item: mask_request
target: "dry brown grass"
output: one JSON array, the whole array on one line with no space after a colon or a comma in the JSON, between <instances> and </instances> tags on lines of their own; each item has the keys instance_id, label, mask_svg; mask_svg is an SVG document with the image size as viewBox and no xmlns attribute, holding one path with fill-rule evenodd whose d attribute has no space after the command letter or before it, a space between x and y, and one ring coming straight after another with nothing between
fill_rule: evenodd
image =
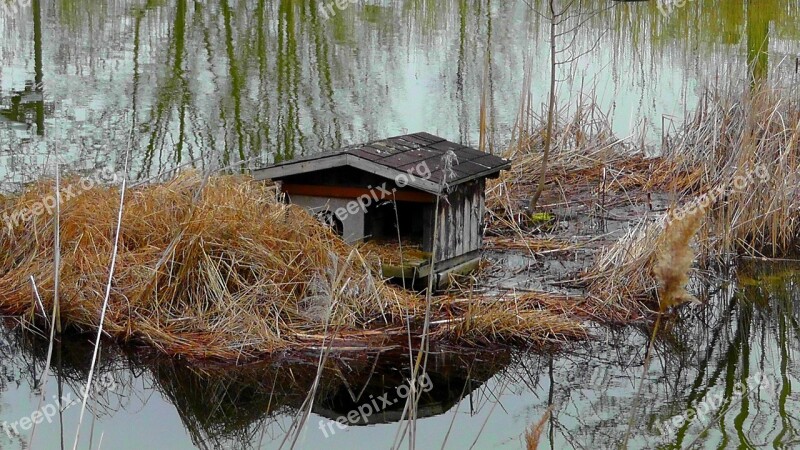
<instances>
[{"instance_id":1,"label":"dry brown grass","mask_svg":"<svg viewBox=\"0 0 800 450\"><path fill-rule=\"evenodd\" d=\"M709 219L700 234L703 254L713 260L730 253L762 254L773 257L797 253L800 232L800 100L796 92L777 89L769 85L748 87L744 93L733 88L706 93L693 117L667 141L664 158L673 168L671 177L661 185L675 190L679 203L701 200L711 194L707 207Z\"/></svg>"},{"instance_id":2,"label":"dry brown grass","mask_svg":"<svg viewBox=\"0 0 800 450\"><path fill-rule=\"evenodd\" d=\"M696 236L697 261L703 266L733 260L737 254L776 257L792 255L800 251L800 100L793 93L764 86L739 90L732 89L706 94L694 115L672 135L665 136L663 154L657 158L644 158L645 149L613 137L609 120L594 105L581 106L574 115L560 114L548 171L545 209L583 202L594 208L605 195L631 199L653 193L664 193L674 200L674 211L690 204L701 205L705 220L673 221L657 215L640 219L623 238L601 251L587 271L588 295L600 315L628 321L647 315L657 295L666 296L665 306L690 298L683 288L689 262L695 258L686 238L690 232ZM560 235L540 235L525 226L527 200L534 191L542 156L542 120L531 120L524 130L517 130L517 138L505 156L513 160L512 168L488 184L487 204L491 217L487 225L495 248L540 253L555 250ZM675 251L662 251L656 259L658 246L668 246ZM682 240L669 242L670 236Z\"/></svg>"},{"instance_id":3,"label":"dry brown grass","mask_svg":"<svg viewBox=\"0 0 800 450\"><path fill-rule=\"evenodd\" d=\"M387 265L414 264L423 263L431 259L431 253L423 251L421 244L414 242L409 242L403 241L401 246L396 241L370 241L359 246L360 251L366 255L367 259Z\"/></svg>"},{"instance_id":4,"label":"dry brown grass","mask_svg":"<svg viewBox=\"0 0 800 450\"><path fill-rule=\"evenodd\" d=\"M663 160L671 169L669 177L663 177L650 184L665 189L675 189L677 206L673 210L691 212L685 221L671 221L667 214L654 221L644 219L629 232L627 236L608 248L589 271L591 296L632 309L632 301L650 301L656 291L666 297L666 307L689 297L682 287L686 282L684 275L691 259L687 238L699 227L696 241L700 263L704 266L730 261L739 255L778 257L796 254L800 248L800 110L798 100L784 92L761 86L741 95L727 92L706 96L695 116L669 142ZM656 250L665 246L679 251L662 251L662 258L655 257ZM700 227L698 217L705 217Z\"/></svg>"},{"instance_id":5,"label":"dry brown grass","mask_svg":"<svg viewBox=\"0 0 800 450\"><path fill-rule=\"evenodd\" d=\"M654 162L644 158L640 151L613 134L610 121L597 105L589 103L581 106L572 115L560 112L553 138L553 147L550 155L546 177L546 191L554 191L560 196L600 179L604 168L615 174L615 190L648 183L647 169ZM529 129L518 130L517 138L502 156L513 161L511 169L501 173L497 179L488 181L486 205L501 221L521 213L522 206L526 205L538 182L544 147L545 123L541 119L533 121Z\"/></svg>"},{"instance_id":6,"label":"dry brown grass","mask_svg":"<svg viewBox=\"0 0 800 450\"><path fill-rule=\"evenodd\" d=\"M536 345L541 346L563 341L588 338L589 334L584 324L588 314L580 309L580 298L538 292L518 295L512 294L501 296L442 297L437 300L438 312L436 318L432 323L438 326L436 333L455 341L480 346L500 343Z\"/></svg>"},{"instance_id":7,"label":"dry brown grass","mask_svg":"<svg viewBox=\"0 0 800 450\"><path fill-rule=\"evenodd\" d=\"M590 271L588 292L589 297L602 304L630 313L630 318L647 312L641 305L651 303L657 292L661 310L694 299L685 289L695 257L695 252L690 245L693 237L702 223L705 211L698 209L691 214L673 220L667 215L654 222L642 220L621 239L603 251Z\"/></svg>"},{"instance_id":8,"label":"dry brown grass","mask_svg":"<svg viewBox=\"0 0 800 450\"><path fill-rule=\"evenodd\" d=\"M541 234L535 220L531 220L537 212L568 210L577 205L593 209L600 214L618 207L626 207L646 200L647 195L668 183L673 173L670 162L660 158L647 157L644 149L614 135L610 120L590 98L573 113L560 112L554 134L554 144L549 160L544 191L535 211L528 211L530 199L536 189L540 171L545 123L534 115L525 129L517 129L515 140L503 155L512 161L511 169L501 173L497 179L488 180L486 204L489 215L487 222L487 243L497 250L526 250L531 253L554 251L571 240L572 235L559 235L546 229L548 236Z\"/></svg>"},{"instance_id":9,"label":"dry brown grass","mask_svg":"<svg viewBox=\"0 0 800 450\"><path fill-rule=\"evenodd\" d=\"M122 341L143 341L169 354L216 359L246 358L300 344L322 334L326 326L356 331L393 323L398 316L414 306L415 296L383 284L359 255L301 209L277 203L269 187L236 177L215 177L204 184L197 174L185 174L170 182L131 190L125 205L116 270L104 331ZM118 192L110 188L97 188L85 192L63 204L61 219L61 316L65 324L82 331L96 329L112 250ZM35 276L47 310L52 306L54 234L50 216L43 214L1 235L0 305L5 311L24 316L32 309L29 276ZM6 211L17 210L52 195L52 184L44 182L31 187L14 202L6 203Z\"/></svg>"},{"instance_id":10,"label":"dry brown grass","mask_svg":"<svg viewBox=\"0 0 800 450\"><path fill-rule=\"evenodd\" d=\"M334 349L381 345L405 335L407 319L414 334L421 331L425 300L419 295L385 283L374 260L382 255L349 246L300 208L277 203L273 189L244 177L218 176L204 181L195 173L186 173L169 182L134 188L127 192L115 273L103 332L117 341L145 343L168 355L225 362L243 361L281 350L310 348L335 335ZM59 295L64 328L86 333L97 329L111 257L119 195L117 188L94 188L68 200L61 206L61 278ZM436 297L432 333L435 337L479 346L492 343L543 342L586 336L580 323L558 312L548 312L532 302L522 302L511 312L489 299L480 299L470 306L448 297ZM54 230L51 216L45 213L0 234L0 310L44 323L33 298L29 277L35 277L46 311L52 310L54 277ZM33 205L52 194L53 183L41 182L3 203L0 215Z\"/></svg>"}]
</instances>

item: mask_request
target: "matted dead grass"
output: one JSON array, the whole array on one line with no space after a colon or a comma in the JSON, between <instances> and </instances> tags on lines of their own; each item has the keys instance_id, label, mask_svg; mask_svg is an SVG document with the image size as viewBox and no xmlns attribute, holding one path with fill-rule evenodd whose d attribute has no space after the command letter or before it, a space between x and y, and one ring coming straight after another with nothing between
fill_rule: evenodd
<instances>
[{"instance_id":1,"label":"matted dead grass","mask_svg":"<svg viewBox=\"0 0 800 450\"><path fill-rule=\"evenodd\" d=\"M145 342L169 354L216 359L246 358L300 344L327 328L357 331L390 324L416 306L416 296L389 286L376 278L363 258L300 208L277 203L272 188L237 177L212 177L206 183L196 174L189 172L168 183L133 189L127 192L113 285L103 331L120 340ZM96 330L109 271L119 198L117 188L95 188L68 200L61 209L61 280L59 288L60 313L64 324L81 331ZM36 280L46 311L53 309L55 231L51 215L43 214L4 232L0 240L3 256L0 262L0 307L13 314L31 316L34 305L30 277ZM5 213L24 208L53 195L53 183L42 182L29 188L14 202L6 202Z\"/></svg>"},{"instance_id":2,"label":"matted dead grass","mask_svg":"<svg viewBox=\"0 0 800 450\"><path fill-rule=\"evenodd\" d=\"M701 267L730 264L742 255L771 258L792 256L800 252L800 105L796 97L768 86L758 86L741 93L726 91L706 94L694 117L670 138L664 158L673 169L671 178L662 180L662 187L675 190L677 201L673 208L654 221L644 220L631 229L627 236L606 249L589 272L589 294L609 303L628 306L637 299L651 302L655 292L664 295L665 278L681 279L681 283L673 283L673 289L687 282L685 273L691 268L686 259L691 257ZM689 220L703 220L693 242L691 256L686 253L689 242L681 224ZM677 236L687 242L671 250L662 244ZM679 290L671 292L679 297L686 297ZM697 228L695 223L686 230ZM682 263L674 264L676 257Z\"/></svg>"},{"instance_id":3,"label":"matted dead grass","mask_svg":"<svg viewBox=\"0 0 800 450\"><path fill-rule=\"evenodd\" d=\"M590 336L584 322L590 317L591 313L583 308L581 298L541 292L519 293L509 293L489 296L475 295L468 291L456 295L444 296L437 299L433 323L436 327L434 335L475 346L503 343L543 346L554 343L577 339L585 339Z\"/></svg>"},{"instance_id":4,"label":"matted dead grass","mask_svg":"<svg viewBox=\"0 0 800 450\"><path fill-rule=\"evenodd\" d=\"M529 220L541 211L570 211L573 204L602 218L619 202L645 204L650 209L639 217L628 217L628 232L602 248L590 247L585 240L573 243L572 250L580 249L591 255L582 281L588 299L602 316L627 322L649 316L659 305L657 296L667 277L685 282L688 256L701 267L734 261L739 255L781 257L800 254L800 101L795 93L768 86L736 86L726 89L709 89L694 114L673 133L664 136L661 156L650 158L642 145L614 137L609 119L592 103L579 107L573 115L558 114L544 192L536 211L526 209L540 173L545 124L539 117L520 131L505 156L512 159L512 168L487 184L488 229L493 248L500 250L526 250L538 257L554 251L553 244L571 238L557 231L541 233ZM702 226L692 232L682 250L682 274L658 271L669 266L670 255L663 250L665 241L686 233L670 232L678 228L672 213L702 203ZM651 196L672 201L669 211L653 209ZM672 283L666 294L680 294L679 284ZM691 241L691 256L685 253Z\"/></svg>"},{"instance_id":5,"label":"matted dead grass","mask_svg":"<svg viewBox=\"0 0 800 450\"><path fill-rule=\"evenodd\" d=\"M431 259L431 253L422 250L422 246L419 242L402 241L400 246L396 240L394 241L369 241L359 246L361 252L365 254L367 258L381 264L394 266L423 264Z\"/></svg>"},{"instance_id":6,"label":"matted dead grass","mask_svg":"<svg viewBox=\"0 0 800 450\"><path fill-rule=\"evenodd\" d=\"M422 296L385 283L372 259L378 255L349 246L300 208L276 202L274 189L245 177L219 176L205 180L196 173L184 173L170 182L133 188L126 194L116 266L103 332L119 342L145 343L168 355L223 362L244 361L283 350L315 348L335 336L334 349L350 349L381 345L422 329L426 301ZM111 259L119 198L118 188L98 187L64 201L60 216L61 235L60 316L65 329L91 333L98 328ZM42 308L35 302L30 277L35 278L46 314L53 310L55 236L52 215L40 214L0 234L0 310L44 325ZM436 297L433 317L432 333L438 338L482 345L488 343L558 340L584 336L581 323L535 307L530 311L498 311L489 316L478 310L448 304L446 298ZM41 182L3 203L0 215L26 208L53 194L54 182ZM486 340L461 338L477 333L485 337L497 317L509 324ZM445 322L455 317L470 325L462 333L450 332Z\"/></svg>"},{"instance_id":7,"label":"matted dead grass","mask_svg":"<svg viewBox=\"0 0 800 450\"><path fill-rule=\"evenodd\" d=\"M588 103L578 107L571 115L561 111L556 119L557 125L554 130L553 146L548 163L545 190L555 192L554 197L569 197L577 191L587 190L587 186L595 187L605 178L609 190L616 191L648 186L652 181L654 169L663 163L657 158L647 158L642 149L614 135L610 120L596 104ZM486 208L502 218L520 213L520 206L527 203L537 184L541 170L546 124L541 117L528 129L518 130L514 141L503 156L513 162L510 170L502 172L498 178L487 182Z\"/></svg>"}]
</instances>

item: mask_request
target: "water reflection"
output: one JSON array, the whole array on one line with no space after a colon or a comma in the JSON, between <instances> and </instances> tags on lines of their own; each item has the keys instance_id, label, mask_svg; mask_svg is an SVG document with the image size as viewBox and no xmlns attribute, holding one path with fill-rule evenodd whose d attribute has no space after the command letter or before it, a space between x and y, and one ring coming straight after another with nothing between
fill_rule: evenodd
<instances>
[{"instance_id":1,"label":"water reflection","mask_svg":"<svg viewBox=\"0 0 800 450\"><path fill-rule=\"evenodd\" d=\"M632 414L636 422L630 448L722 448L761 446L793 449L800 441L800 398L796 394L800 369L795 357L799 349L800 272L791 267L769 267L762 264L742 269L737 282L707 281L709 306L684 312L660 335L638 410L633 411L634 395L640 379L649 328L595 329L598 340L563 347L559 353L458 352L448 348L431 355L428 364L431 390L421 398L417 442L445 448L490 448L518 441L527 425L538 422L548 407L554 408L543 438L547 448L583 447L614 448L621 441ZM170 439L174 448L280 448L300 410L317 374L315 358L284 357L234 370L209 367L189 367L179 361L161 359L141 350L117 355L111 347L103 349L100 373L112 373L121 389L104 394L92 407L97 417L96 427L115 448L137 448ZM357 352L329 360L324 369L311 414L299 441L298 448L348 448L372 441L388 448L398 430L403 403L394 403L369 416L367 426L358 418L344 431L334 426L335 434L321 432L322 427L388 393L390 401L409 375L408 354L387 352ZM38 396L24 397L41 375L47 343L18 334L3 346L2 372L4 376L0 421L12 421L37 409ZM89 342L57 346L49 392L77 392L88 372ZM56 445L65 433L69 442L76 428L77 408L70 408L53 426L43 425L35 438ZM738 385L760 373L770 382L737 396ZM135 421L140 418L161 423L162 434L153 435ZM677 424L674 418L705 409L705 418Z\"/></svg>"},{"instance_id":2,"label":"water reflection","mask_svg":"<svg viewBox=\"0 0 800 450\"><path fill-rule=\"evenodd\" d=\"M200 448L258 448L279 446L286 438L285 424L300 414L317 373L314 355L285 358L232 369L226 368L188 366L179 361L158 357L146 351L119 352L105 349L97 373L114 380L114 389L99 394L89 408L99 421L115 422L114 414L141 407L132 398L143 397L152 402L156 393L173 408L193 446ZM312 411L321 423L344 416L367 405L381 404L376 401L382 396L394 403L347 423L351 426L397 423L404 415L405 402L397 394L399 386L409 386L409 355L394 351L389 353L367 352L330 358L323 371ZM417 415L419 420L447 413L464 398L473 399L473 392L506 367L510 360L507 352L450 352L436 351L430 356ZM12 374L7 379L17 383L17 389L38 385L47 356L47 341L22 332L8 334L4 373ZM89 341L71 339L55 348L49 392L56 392L60 399L66 391L76 398L88 374L91 350ZM60 413L53 427L42 424L37 442L70 442L76 428L73 418L64 416L76 414L79 405ZM17 445L29 442L27 433L16 438ZM7 412L0 410L3 421L13 422ZM30 408L35 411L38 397L32 396ZM322 439L326 435L320 434L312 439ZM19 409L25 416L25 407Z\"/></svg>"},{"instance_id":3,"label":"water reflection","mask_svg":"<svg viewBox=\"0 0 800 450\"><path fill-rule=\"evenodd\" d=\"M3 104L8 105L0 107L0 122L11 122L8 126L10 128L17 124L25 125L19 129L30 132L34 126L36 135L44 135L44 117L45 113L52 114L53 110L52 103L46 105L44 101L44 95L42 85L28 80L22 90L11 90L3 100Z\"/></svg>"},{"instance_id":4,"label":"water reflection","mask_svg":"<svg viewBox=\"0 0 800 450\"><path fill-rule=\"evenodd\" d=\"M309 387L313 385L316 368L313 364L300 362L284 363L272 365L258 365L232 376L204 374L192 369L166 365L159 366L156 377L162 390L175 405L195 444L202 448L276 446L283 443L286 435L271 429L283 419L297 416L302 409ZM361 409L367 414L348 422L348 426L397 422L403 414L404 402L399 402L370 414L363 406L377 404L373 400L385 395L391 401L398 387L408 384L407 356L374 354L334 361L324 371L312 411L315 415L329 420L309 420L307 433L314 433L314 440L326 437L317 430L317 422L322 424ZM508 357L494 355L438 354L431 362L428 373L430 381L421 398L418 413L420 419L439 415L448 411L463 398L467 397L485 381L502 369Z\"/></svg>"},{"instance_id":5,"label":"water reflection","mask_svg":"<svg viewBox=\"0 0 800 450\"><path fill-rule=\"evenodd\" d=\"M144 179L179 165L223 167L252 159L280 160L345 144L423 129L477 146L480 103L487 104L490 149L501 150L516 116L524 74L523 54L532 53L535 62L546 60L546 24L523 2L480 0L417 0L357 2L326 20L318 7L327 0L111 1L107 2L36 0L17 15L0 15L0 180L25 181L40 177L56 144L70 169L87 169L120 161L129 137L133 135L132 178ZM791 448L800 445L798 411L798 275L756 265L740 283L718 281L705 284L710 307L687 312L661 335L647 379L642 411L632 412L633 394L640 379L648 328L595 331L603 340L578 345L559 355L452 355L434 360L430 375L436 389L425 400L419 431L439 446L452 423L448 447L491 447L512 442L551 405L555 408L545 435L549 447L615 447L632 413L639 419L633 448L684 448L697 438L706 447L760 446ZM566 75L560 97L565 103L582 89L597 89L597 102L616 111L615 131L625 137L640 118L659 125L661 113L680 117L694 105L697 84L784 78L799 83L800 4L793 0L744 1L696 0L664 17L653 2L630 2L593 16L578 29L575 42L582 49L594 44L599 31L610 30L597 50ZM103 427L112 448L157 446L190 447L278 447L312 383L316 367L303 361L283 361L234 372L186 366L137 353L121 355L104 348L100 372L113 374L122 389L90 405L98 416L95 443ZM330 363L314 409L315 419L334 419L403 379L405 365L386 355L369 354ZM14 334L0 345L1 420L14 421L36 409L39 399L29 394L43 371L47 346L40 340ZM78 392L88 371L87 346L57 345L49 393ZM304 447L346 448L366 441L386 443L397 424L354 427L327 440L311 424ZM673 437L662 436L658 425L721 392L720 416L707 424L688 423L677 426ZM76 409L70 408L55 424L36 431L44 448L58 448L76 430ZM758 372L772 375L773 387L736 400L733 395L736 384ZM534 106L542 101L547 71L535 63L532 94ZM0 446L17 446L28 437L10 440L0 432ZM397 407L383 415L387 423L397 418ZM167 433L152 434L150 418Z\"/></svg>"},{"instance_id":6,"label":"water reflection","mask_svg":"<svg viewBox=\"0 0 800 450\"><path fill-rule=\"evenodd\" d=\"M58 142L69 164L80 167L120 160L132 131L134 144L132 175L140 180L182 164L224 166L252 159L280 160L340 145L423 129L478 146L481 103L487 107L488 150L500 149L509 136L521 99L525 53L537 61L546 59L546 23L523 2L447 1L358 2L326 19L319 0L263 0L206 2L186 0L167 2L117 0L103 4L37 0L18 14L0 17L2 73L0 87L4 121L0 129L0 146L12 156L40 154L28 164L40 176L44 157ZM795 71L794 57L800 54L797 3L789 0L735 3L718 0L697 0L663 17L654 2L629 2L593 15L577 30L575 44L584 50L591 48L600 32L608 30L597 50L564 71L560 97L566 104L582 90L596 89L597 102L616 112L615 130L624 136L641 120L660 126L659 114L681 115L696 101L692 86L722 77L742 78L740 68L750 66L753 80ZM535 63L532 94L534 107L544 99L547 71ZM3 178L22 181L21 168L0 163ZM596 2L576 2L577 7L594 11ZM25 133L14 132L14 125L25 121Z\"/></svg>"},{"instance_id":7,"label":"water reflection","mask_svg":"<svg viewBox=\"0 0 800 450\"><path fill-rule=\"evenodd\" d=\"M613 346L619 351L631 350L621 361L635 361L630 370L618 372L610 364L603 367L600 385L595 384L585 392L568 382L560 392L563 399L555 420L562 421L553 440L555 447L568 441L610 449L622 439L630 414L636 414L635 438L631 448L747 448L764 445L774 448L795 448L800 440L800 419L791 412L800 406L800 398L791 394L800 380L800 367L794 357L800 347L797 306L800 300L798 271L762 265L743 268L739 285L723 281L709 282L710 306L691 312L684 312L680 321L672 323L659 339L655 359L647 375L643 405L644 414L632 412L632 393L640 381L644 341L629 339ZM737 385L747 382L760 374L769 381L737 396ZM705 419L677 420L678 416L691 417L688 412L705 410ZM604 389L606 393L598 394L596 389ZM712 405L708 410L701 403Z\"/></svg>"},{"instance_id":8,"label":"water reflection","mask_svg":"<svg viewBox=\"0 0 800 450\"><path fill-rule=\"evenodd\" d=\"M0 90L0 104L8 104L8 106L0 106L0 116L7 121L25 124L24 130L29 132L35 123L36 136L44 136L44 119L46 111L43 88L42 47L43 41L41 11L41 4L40 0L31 1L33 24L34 58L34 81L24 80L24 90L10 90L5 96ZM48 103L47 113L52 114L53 110L52 103Z\"/></svg>"},{"instance_id":9,"label":"water reflection","mask_svg":"<svg viewBox=\"0 0 800 450\"><path fill-rule=\"evenodd\" d=\"M9 406L5 394L0 411L2 427L0 431L0 447L12 446L20 448L66 448L73 440L81 401L89 371L92 347L88 341L81 340L71 341L68 345L54 344L48 378L44 376L49 344L43 337L34 333L7 330L17 328L11 320L4 320L0 342L1 370L4 382L13 383L17 394L23 394ZM95 370L96 380L91 390L91 400L86 404L87 412L99 420L111 417L125 407L125 395L130 392L130 384L135 375L127 371L127 365L117 357L118 353L113 351L107 354L101 354ZM23 423L23 418L34 418L33 413L38 411L44 414L47 421L33 427ZM90 443L99 436L95 435L83 438L81 443ZM10 386L0 384L0 393ZM10 414L8 406L17 414ZM22 400L27 393L28 401ZM32 442L39 444L31 447Z\"/></svg>"}]
</instances>

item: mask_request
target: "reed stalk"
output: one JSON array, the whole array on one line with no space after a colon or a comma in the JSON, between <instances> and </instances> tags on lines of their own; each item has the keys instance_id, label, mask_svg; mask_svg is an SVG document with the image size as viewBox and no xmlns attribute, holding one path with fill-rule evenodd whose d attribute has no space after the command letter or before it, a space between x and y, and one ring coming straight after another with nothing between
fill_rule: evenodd
<instances>
[{"instance_id":1,"label":"reed stalk","mask_svg":"<svg viewBox=\"0 0 800 450\"><path fill-rule=\"evenodd\" d=\"M99 352L101 335L103 335L103 328L111 294L112 285L118 252L120 233L122 225L127 178L124 178L120 188L120 196L116 227L114 238L108 277L108 281L106 285L105 294L100 314L100 316L89 373L87 377L87 381L82 401L80 414L73 446L73 450L77 450L82 422L84 415L88 398L90 394L95 369Z\"/></svg>"}]
</instances>

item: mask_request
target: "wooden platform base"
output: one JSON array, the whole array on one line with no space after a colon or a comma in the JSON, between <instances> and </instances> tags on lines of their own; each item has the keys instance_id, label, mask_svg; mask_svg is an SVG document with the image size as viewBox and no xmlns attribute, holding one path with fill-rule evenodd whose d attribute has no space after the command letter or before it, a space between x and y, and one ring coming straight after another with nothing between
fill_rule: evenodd
<instances>
[{"instance_id":1,"label":"wooden platform base","mask_svg":"<svg viewBox=\"0 0 800 450\"><path fill-rule=\"evenodd\" d=\"M404 265L382 265L383 276L395 280L399 283L405 282L405 286L414 289L427 289L431 271L430 258L415 258L404 261ZM449 260L438 262L434 266L433 280L434 290L440 290L445 289L451 284L454 277L466 275L477 269L480 261L480 251L475 251Z\"/></svg>"}]
</instances>

